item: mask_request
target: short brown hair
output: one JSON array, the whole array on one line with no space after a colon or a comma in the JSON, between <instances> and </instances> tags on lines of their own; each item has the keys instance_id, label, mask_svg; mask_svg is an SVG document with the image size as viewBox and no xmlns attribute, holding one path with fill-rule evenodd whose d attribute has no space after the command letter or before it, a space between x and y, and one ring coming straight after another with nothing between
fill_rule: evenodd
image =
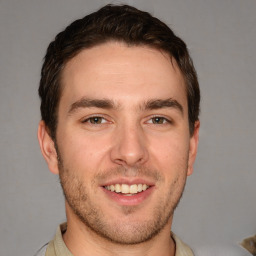
<instances>
[{"instance_id":1,"label":"short brown hair","mask_svg":"<svg viewBox=\"0 0 256 256\"><path fill-rule=\"evenodd\" d=\"M199 119L200 91L196 72L192 60L189 55L186 45L180 38L176 36L168 26L148 13L127 5L107 5L97 11L73 22L63 31L58 34L48 47L41 73L41 77L39 89L39 95L41 99L41 116L49 130L51 137L55 140L58 116L57 113L62 90L60 82L61 73L64 68L66 63L84 49L93 47L100 44L110 41L118 41L123 42L129 45L144 45L161 50L166 52L175 59L183 75L186 84L187 92L188 110L190 133L193 134L195 122Z\"/></svg>"}]
</instances>

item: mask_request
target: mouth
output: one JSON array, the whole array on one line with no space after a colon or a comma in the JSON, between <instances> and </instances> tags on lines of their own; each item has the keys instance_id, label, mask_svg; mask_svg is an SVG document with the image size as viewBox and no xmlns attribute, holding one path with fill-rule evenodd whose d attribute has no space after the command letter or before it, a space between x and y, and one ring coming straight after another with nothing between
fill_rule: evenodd
<instances>
[{"instance_id":1,"label":"mouth","mask_svg":"<svg viewBox=\"0 0 256 256\"><path fill-rule=\"evenodd\" d=\"M114 202L121 206L137 206L143 204L144 205L151 200L150 199L154 193L156 186L155 182L148 179L140 178L129 179L120 177L122 178L117 178L110 181L110 180L103 184L101 186L106 197L111 201L108 202Z\"/></svg>"},{"instance_id":2,"label":"mouth","mask_svg":"<svg viewBox=\"0 0 256 256\"><path fill-rule=\"evenodd\" d=\"M145 191L150 188L150 186L146 184L134 184L130 185L126 184L110 184L112 185L105 186L103 187L107 190L124 196L133 196Z\"/></svg>"}]
</instances>

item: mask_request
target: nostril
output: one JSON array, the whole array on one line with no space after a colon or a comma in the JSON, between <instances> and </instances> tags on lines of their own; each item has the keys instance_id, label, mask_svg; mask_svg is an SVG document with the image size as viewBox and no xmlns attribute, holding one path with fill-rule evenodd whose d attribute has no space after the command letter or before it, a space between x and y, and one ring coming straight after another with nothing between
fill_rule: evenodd
<instances>
[{"instance_id":1,"label":"nostril","mask_svg":"<svg viewBox=\"0 0 256 256\"><path fill-rule=\"evenodd\" d=\"M119 164L120 165L125 165L126 164L124 160L120 159L115 159L115 163Z\"/></svg>"},{"instance_id":2,"label":"nostril","mask_svg":"<svg viewBox=\"0 0 256 256\"><path fill-rule=\"evenodd\" d=\"M114 159L114 162L117 164L124 166L132 167L137 165L141 165L144 161L144 158L143 157L139 157L139 158L135 156L124 156L126 157L118 158Z\"/></svg>"}]
</instances>

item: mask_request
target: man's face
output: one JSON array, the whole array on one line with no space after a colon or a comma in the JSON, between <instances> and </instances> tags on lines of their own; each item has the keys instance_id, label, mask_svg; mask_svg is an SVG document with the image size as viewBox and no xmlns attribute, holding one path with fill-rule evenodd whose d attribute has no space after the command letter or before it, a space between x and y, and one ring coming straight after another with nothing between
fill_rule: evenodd
<instances>
[{"instance_id":1,"label":"man's face","mask_svg":"<svg viewBox=\"0 0 256 256\"><path fill-rule=\"evenodd\" d=\"M117 243L132 244L146 241L166 228L170 228L173 212L180 198L183 191L187 175L191 174L197 146L198 130L197 125L194 135L190 136L189 131L187 103L184 81L175 61L170 59L167 54L151 48L140 46L129 47L124 44L112 42L84 50L67 63L62 75L62 81L63 90L60 101L58 114L57 143L59 158L59 167L51 167L53 172L59 172L62 185L67 201L67 220L78 217L88 227L99 235Z\"/></svg>"}]
</instances>

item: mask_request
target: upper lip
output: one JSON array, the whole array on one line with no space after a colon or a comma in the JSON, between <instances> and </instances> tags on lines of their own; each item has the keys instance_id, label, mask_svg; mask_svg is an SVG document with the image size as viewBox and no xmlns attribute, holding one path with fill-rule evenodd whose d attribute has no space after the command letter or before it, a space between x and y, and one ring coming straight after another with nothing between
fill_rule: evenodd
<instances>
[{"instance_id":1,"label":"upper lip","mask_svg":"<svg viewBox=\"0 0 256 256\"><path fill-rule=\"evenodd\" d=\"M156 184L151 180L144 178L134 178L120 177L122 178L117 178L109 180L99 185L102 186L108 186L116 184L125 184L129 185L138 184L145 184L149 186L152 186Z\"/></svg>"}]
</instances>

